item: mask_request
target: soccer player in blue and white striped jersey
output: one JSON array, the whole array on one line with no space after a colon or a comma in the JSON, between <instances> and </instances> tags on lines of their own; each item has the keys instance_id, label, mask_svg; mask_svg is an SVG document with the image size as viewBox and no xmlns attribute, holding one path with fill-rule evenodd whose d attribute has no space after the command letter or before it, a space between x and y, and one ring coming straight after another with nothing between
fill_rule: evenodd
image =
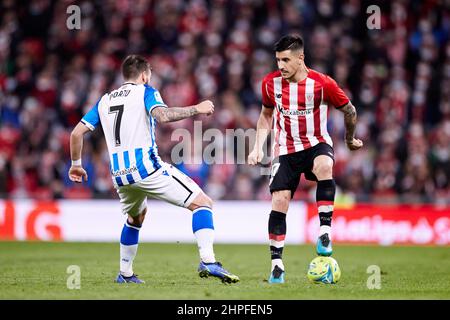
<instances>
[{"instance_id":1,"label":"soccer player in blue and white striped jersey","mask_svg":"<svg viewBox=\"0 0 450 320\"><path fill-rule=\"evenodd\" d=\"M81 183L83 179L87 180L87 175L81 162L83 135L101 124L110 156L112 180L119 195L123 213L128 215L122 231L120 243L120 271L115 282L124 283L130 282L143 283L134 273L132 265L137 252L139 230L145 218L147 197L159 199L193 211L192 226L199 247L200 261L198 272L201 277L216 276L227 282L236 282L240 279L223 268L221 263L216 261L213 249L214 231L212 212L212 201L193 180L171 165L162 161L158 154L155 133L156 124L180 120L200 114L212 115L215 106L208 100L192 106L177 108L168 108L158 91L149 85L151 70L149 62L141 56L131 55L126 58L122 64L122 73L125 81L119 88L103 95L75 128L71 134L70 145L72 164L68 174L72 181Z\"/></svg>"}]
</instances>

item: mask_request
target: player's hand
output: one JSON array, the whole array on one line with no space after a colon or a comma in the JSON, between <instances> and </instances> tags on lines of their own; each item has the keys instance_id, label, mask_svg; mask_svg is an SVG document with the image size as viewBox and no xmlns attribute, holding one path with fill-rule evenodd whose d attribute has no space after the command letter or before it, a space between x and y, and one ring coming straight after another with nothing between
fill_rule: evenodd
<instances>
[{"instance_id":1,"label":"player's hand","mask_svg":"<svg viewBox=\"0 0 450 320\"><path fill-rule=\"evenodd\" d=\"M359 139L353 138L353 140L347 141L346 140L346 144L348 148L348 149L352 151L360 149L363 145L363 142Z\"/></svg>"},{"instance_id":2,"label":"player's hand","mask_svg":"<svg viewBox=\"0 0 450 320\"><path fill-rule=\"evenodd\" d=\"M85 170L80 166L71 166L68 173L69 179L74 182L81 183L83 180L86 181L88 180L88 176Z\"/></svg>"},{"instance_id":3,"label":"player's hand","mask_svg":"<svg viewBox=\"0 0 450 320\"><path fill-rule=\"evenodd\" d=\"M253 149L253 151L249 154L248 159L248 163L251 165L256 165L262 161L264 154L262 150L257 150Z\"/></svg>"},{"instance_id":4,"label":"player's hand","mask_svg":"<svg viewBox=\"0 0 450 320\"><path fill-rule=\"evenodd\" d=\"M196 105L197 112L200 114L204 114L209 115L213 114L214 110L214 106L212 102L210 100L206 100Z\"/></svg>"}]
</instances>

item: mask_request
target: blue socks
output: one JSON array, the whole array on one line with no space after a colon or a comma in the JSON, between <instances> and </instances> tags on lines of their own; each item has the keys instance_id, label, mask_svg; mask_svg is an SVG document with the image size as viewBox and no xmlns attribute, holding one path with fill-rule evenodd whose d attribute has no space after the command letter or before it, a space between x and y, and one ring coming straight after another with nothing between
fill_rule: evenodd
<instances>
[{"instance_id":1,"label":"blue socks","mask_svg":"<svg viewBox=\"0 0 450 320\"><path fill-rule=\"evenodd\" d=\"M122 230L120 242L120 272L123 276L128 277L134 275L132 265L134 259L137 253L139 234L140 227L132 226L126 222Z\"/></svg>"},{"instance_id":2,"label":"blue socks","mask_svg":"<svg viewBox=\"0 0 450 320\"><path fill-rule=\"evenodd\" d=\"M196 237L200 256L201 260L205 263L212 263L216 262L213 248L214 238L214 227L213 223L212 210L207 207L199 207L193 211L192 222L192 226L193 232Z\"/></svg>"},{"instance_id":3,"label":"blue socks","mask_svg":"<svg viewBox=\"0 0 450 320\"><path fill-rule=\"evenodd\" d=\"M122 230L121 236L120 243L124 245L133 245L138 244L139 234L140 227L135 226L131 225L126 222Z\"/></svg>"}]
</instances>

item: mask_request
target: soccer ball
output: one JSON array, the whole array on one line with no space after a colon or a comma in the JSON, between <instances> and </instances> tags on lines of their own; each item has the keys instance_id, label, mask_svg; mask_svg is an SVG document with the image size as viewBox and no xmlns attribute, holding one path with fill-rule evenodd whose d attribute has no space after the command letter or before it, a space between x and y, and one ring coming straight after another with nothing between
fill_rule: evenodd
<instances>
[{"instance_id":1,"label":"soccer ball","mask_svg":"<svg viewBox=\"0 0 450 320\"><path fill-rule=\"evenodd\" d=\"M310 262L307 274L308 279L314 283L318 283L333 284L339 281L341 276L341 272L339 266L337 262L334 258L330 257L319 256L315 258Z\"/></svg>"}]
</instances>

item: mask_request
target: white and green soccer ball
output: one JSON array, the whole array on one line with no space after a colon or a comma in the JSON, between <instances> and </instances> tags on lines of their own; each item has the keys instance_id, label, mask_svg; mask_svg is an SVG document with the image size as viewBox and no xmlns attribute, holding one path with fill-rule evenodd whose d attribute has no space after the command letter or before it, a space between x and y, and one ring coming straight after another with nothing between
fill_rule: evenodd
<instances>
[{"instance_id":1,"label":"white and green soccer ball","mask_svg":"<svg viewBox=\"0 0 450 320\"><path fill-rule=\"evenodd\" d=\"M337 262L334 258L330 257L320 256L315 258L310 262L307 274L308 279L312 282L315 283L333 284L339 281L341 275L341 271Z\"/></svg>"}]
</instances>

